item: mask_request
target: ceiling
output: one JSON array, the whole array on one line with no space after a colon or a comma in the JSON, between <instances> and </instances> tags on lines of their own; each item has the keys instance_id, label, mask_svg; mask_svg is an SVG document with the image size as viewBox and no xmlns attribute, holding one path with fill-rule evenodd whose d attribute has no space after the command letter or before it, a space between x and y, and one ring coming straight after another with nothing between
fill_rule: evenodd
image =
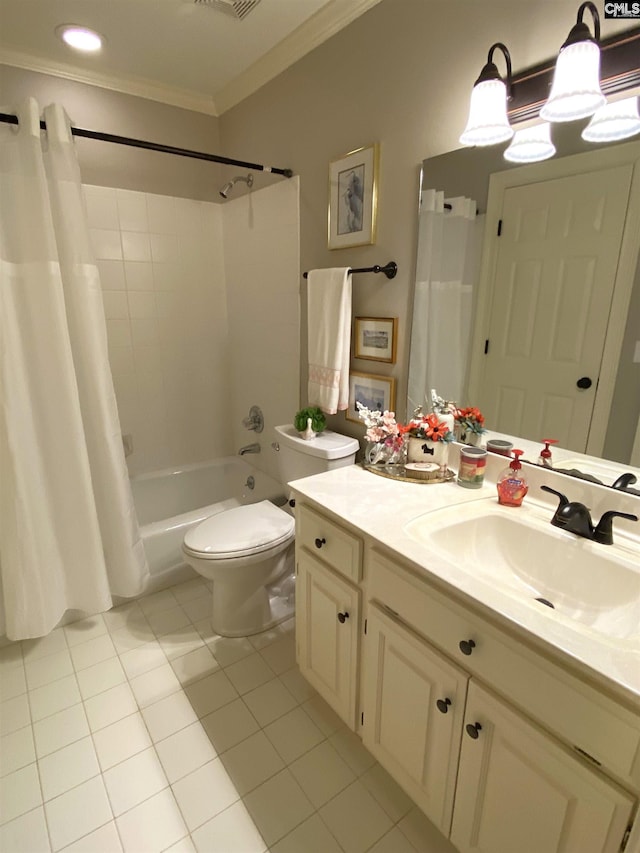
<instances>
[{"instance_id":1,"label":"ceiling","mask_svg":"<svg viewBox=\"0 0 640 853\"><path fill-rule=\"evenodd\" d=\"M261 0L242 20L220 11L210 4L193 0L0 0L0 63L45 72L219 116L381 0ZM82 54L67 47L55 33L58 24L79 24L98 31L107 41L98 54Z\"/></svg>"}]
</instances>

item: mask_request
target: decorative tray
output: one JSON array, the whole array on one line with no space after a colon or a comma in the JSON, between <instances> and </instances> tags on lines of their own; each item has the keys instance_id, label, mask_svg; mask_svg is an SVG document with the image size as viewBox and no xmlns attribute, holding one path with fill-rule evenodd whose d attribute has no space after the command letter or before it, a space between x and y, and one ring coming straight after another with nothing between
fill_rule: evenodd
<instances>
[{"instance_id":1,"label":"decorative tray","mask_svg":"<svg viewBox=\"0 0 640 853\"><path fill-rule=\"evenodd\" d=\"M455 472L447 468L444 474L436 478L426 479L412 475L411 470L406 468L404 464L393 464L373 465L362 463L362 467L366 470L377 475L391 479L421 484L432 484L449 482L455 479Z\"/></svg>"}]
</instances>

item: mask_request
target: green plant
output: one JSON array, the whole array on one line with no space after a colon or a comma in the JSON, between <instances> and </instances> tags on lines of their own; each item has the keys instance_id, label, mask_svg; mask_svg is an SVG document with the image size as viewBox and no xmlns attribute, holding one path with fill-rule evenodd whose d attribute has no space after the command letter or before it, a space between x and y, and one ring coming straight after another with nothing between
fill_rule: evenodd
<instances>
[{"instance_id":1,"label":"green plant","mask_svg":"<svg viewBox=\"0 0 640 853\"><path fill-rule=\"evenodd\" d=\"M307 428L307 421L311 417L311 426L314 432L319 433L323 431L326 427L326 417L320 408L316 407L307 407L297 412L294 418L294 426L297 431L302 432Z\"/></svg>"}]
</instances>

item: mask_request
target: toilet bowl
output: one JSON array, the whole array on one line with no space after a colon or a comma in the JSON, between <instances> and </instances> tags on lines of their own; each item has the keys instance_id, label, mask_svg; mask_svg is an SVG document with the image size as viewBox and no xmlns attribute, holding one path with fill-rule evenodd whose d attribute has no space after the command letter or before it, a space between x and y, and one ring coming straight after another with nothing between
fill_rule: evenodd
<instances>
[{"instance_id":1,"label":"toilet bowl","mask_svg":"<svg viewBox=\"0 0 640 853\"><path fill-rule=\"evenodd\" d=\"M186 562L202 576L213 581L212 627L219 635L230 637L247 636L266 630L293 614L294 518L267 500L258 503L240 506L217 514L192 527L185 536L182 548Z\"/></svg>"}]
</instances>

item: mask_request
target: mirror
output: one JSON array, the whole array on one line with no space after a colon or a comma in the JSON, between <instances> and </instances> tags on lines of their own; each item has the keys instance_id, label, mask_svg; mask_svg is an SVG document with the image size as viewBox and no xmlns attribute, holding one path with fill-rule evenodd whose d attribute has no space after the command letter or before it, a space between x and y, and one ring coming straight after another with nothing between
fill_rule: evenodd
<instances>
[{"instance_id":1,"label":"mirror","mask_svg":"<svg viewBox=\"0 0 640 853\"><path fill-rule=\"evenodd\" d=\"M479 400L468 397L468 388L478 387L477 375L483 371L478 365L483 356L481 339L476 329L475 349L471 345L455 380L451 378L451 359L458 359L471 339L475 321L485 314L485 325L496 308L482 302L478 256L472 262L477 274L471 287L468 270L459 276L464 295L454 297L453 302L460 314L463 331L456 338L449 331L440 343L436 338L446 327L444 319L452 309L452 293L444 300L432 291L426 300L421 281L425 268L434 263L433 232L430 238L419 232L416 284L410 358L407 410L411 412L421 400L415 399L427 376L426 397L433 386L444 399L453 399L460 405L480 405ZM614 347L619 353L612 362L615 381L608 384L608 401L604 417L598 457L612 462L599 466L599 471L635 471L640 485L640 468L631 466L640 452L640 298L640 261L635 246L628 278L632 296L623 302L628 310L621 349L619 337ZM487 148L464 148L423 161L421 173L421 200L429 205L434 201L426 192L433 189L443 192L445 201L452 203L452 215L462 199L475 201L479 214L486 212L491 176L513 170L533 169L507 162L502 155L506 145ZM640 160L640 143L637 137L613 145L597 146L583 142L580 135L586 121L553 126L553 139L557 152L552 161L556 170L563 168L558 159L589 152L589 163L598 163L598 152L620 145L635 146L636 156L635 174L631 184L630 195L637 210L640 187L637 173ZM588 461L586 442L581 448L566 443L576 469L581 458L586 466ZM499 416L495 422L486 422L490 429L516 437L507 416L501 424ZM424 371L429 351L443 354L441 369L436 363L433 371ZM537 433L526 435L526 429L520 429L516 436L539 443L544 436ZM431 332L425 330L429 310L434 323ZM425 347L425 336L435 337L435 346ZM545 427L553 438L553 422L547 419ZM441 244L443 254L450 251L446 237ZM609 485L615 477L603 477L602 482ZM419 228L424 230L424 205ZM475 238L471 232L466 245L472 245ZM493 275L493 271L485 270L485 279ZM474 368L476 373L475 387L473 380ZM450 282L445 273L443 281ZM621 316L621 330L625 322Z\"/></svg>"}]
</instances>

